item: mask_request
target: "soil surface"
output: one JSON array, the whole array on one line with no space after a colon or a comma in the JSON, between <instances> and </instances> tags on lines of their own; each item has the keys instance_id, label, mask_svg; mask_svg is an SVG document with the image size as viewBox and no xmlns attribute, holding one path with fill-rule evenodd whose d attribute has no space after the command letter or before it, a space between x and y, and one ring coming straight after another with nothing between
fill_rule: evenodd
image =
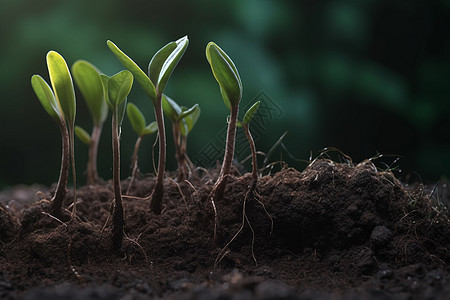
<instances>
[{"instance_id":1,"label":"soil surface","mask_svg":"<svg viewBox=\"0 0 450 300\"><path fill-rule=\"evenodd\" d=\"M151 214L149 200L145 199L154 187L154 176L143 178L133 185L129 196L124 197L125 217L125 237L121 251L113 251L111 243L111 204L114 197L110 181L78 188L77 217L64 224L47 213L52 190L41 189L42 193L23 187L0 194L0 299L226 299L447 299L450 294L450 225L448 213L449 194L446 184L428 189L420 185L408 186L398 181L392 173L379 171L369 160L356 165L338 163L324 159L314 160L303 172L289 168L259 178L255 191L251 191L251 175L235 172L228 180L228 185L223 199L213 204L208 196L217 176L217 170L200 172L179 184L168 177L165 182L164 208L161 215ZM74 196L69 192L65 206L70 211ZM123 180L123 191L127 190L129 180Z\"/></svg>"}]
</instances>

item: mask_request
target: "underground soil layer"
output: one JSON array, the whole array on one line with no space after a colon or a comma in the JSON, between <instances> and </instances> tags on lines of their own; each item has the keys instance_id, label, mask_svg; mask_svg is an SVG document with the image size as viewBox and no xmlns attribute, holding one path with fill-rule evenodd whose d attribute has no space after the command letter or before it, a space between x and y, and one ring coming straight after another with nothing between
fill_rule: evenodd
<instances>
[{"instance_id":1,"label":"underground soil layer","mask_svg":"<svg viewBox=\"0 0 450 300\"><path fill-rule=\"evenodd\" d=\"M156 215L151 212L148 198L154 186L154 176L144 177L134 183L129 195L124 196L125 222L123 246L119 251L112 250L111 236L112 189L110 181L78 188L77 216L65 223L47 213L53 189L35 193L2 194L0 200L0 299L293 299L446 299L450 293L450 226L448 212L448 191L445 186L429 189L421 185L408 186L398 181L392 173L379 171L369 160L356 165L342 164L324 159L313 161L303 172L290 168L259 178L255 190L251 190L252 180L250 174L241 175L236 170L229 178L223 199L214 204L209 196L218 174L217 170L202 170L181 183L166 177L162 215ZM73 196L69 191L65 206L70 214ZM127 190L129 180L123 180L123 191Z\"/></svg>"}]
</instances>

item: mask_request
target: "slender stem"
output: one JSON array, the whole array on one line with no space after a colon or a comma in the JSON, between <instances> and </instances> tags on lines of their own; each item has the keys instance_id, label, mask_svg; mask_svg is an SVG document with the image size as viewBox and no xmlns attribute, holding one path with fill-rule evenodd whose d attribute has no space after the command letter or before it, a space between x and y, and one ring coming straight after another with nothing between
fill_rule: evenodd
<instances>
[{"instance_id":1,"label":"slender stem","mask_svg":"<svg viewBox=\"0 0 450 300\"><path fill-rule=\"evenodd\" d=\"M76 171L75 164L74 145L74 124L69 125L70 143L70 147L71 159L72 167L73 187L73 202L72 217L76 216L76 204L77 200L76 181Z\"/></svg>"},{"instance_id":2,"label":"slender stem","mask_svg":"<svg viewBox=\"0 0 450 300\"><path fill-rule=\"evenodd\" d=\"M55 193L51 201L50 212L52 215L59 219L63 218L62 217L62 210L63 202L66 196L66 189L68 177L69 165L70 159L69 140L69 136L67 128L63 119L59 125L62 141L62 155L60 173Z\"/></svg>"},{"instance_id":3,"label":"slender stem","mask_svg":"<svg viewBox=\"0 0 450 300\"><path fill-rule=\"evenodd\" d=\"M158 127L159 139L159 156L158 169L156 181L155 186L153 192L151 196L151 210L156 214L160 214L162 210L162 201L164 194L164 178L166 158L166 141L164 121L163 117L162 108L162 104L161 100L162 94L157 91L157 96L155 108L155 116L157 123Z\"/></svg>"},{"instance_id":4,"label":"slender stem","mask_svg":"<svg viewBox=\"0 0 450 300\"><path fill-rule=\"evenodd\" d=\"M142 136L139 136L135 144L134 150L133 152L131 165L132 167L132 173L131 177L127 190L126 194L129 194L132 184L136 176L136 175L138 168L138 153L142 139Z\"/></svg>"},{"instance_id":5,"label":"slender stem","mask_svg":"<svg viewBox=\"0 0 450 300\"><path fill-rule=\"evenodd\" d=\"M184 158L185 156L186 163L191 174L195 168L194 169L194 165L190 159L187 153L187 136L183 136L185 137L182 137L182 147L184 154Z\"/></svg>"},{"instance_id":6,"label":"slender stem","mask_svg":"<svg viewBox=\"0 0 450 300\"><path fill-rule=\"evenodd\" d=\"M113 224L112 235L113 248L117 250L121 248L123 238L124 216L123 209L121 188L120 177L120 165L119 132L117 118L117 109L113 114L112 123L112 136L113 158L113 185L115 197L115 207L113 217Z\"/></svg>"},{"instance_id":7,"label":"slender stem","mask_svg":"<svg viewBox=\"0 0 450 300\"><path fill-rule=\"evenodd\" d=\"M231 107L231 113L228 126L227 133L226 145L223 163L221 169L219 177L213 189L214 193L214 201L221 200L225 191L226 186L227 182L227 176L229 175L234 155L235 142L236 130L236 123L239 109L238 105Z\"/></svg>"},{"instance_id":8,"label":"slender stem","mask_svg":"<svg viewBox=\"0 0 450 300\"><path fill-rule=\"evenodd\" d=\"M257 166L256 149L255 145L254 140L250 132L248 124L242 123L244 131L248 140L252 155L252 177L254 180L254 184L256 184L257 178Z\"/></svg>"},{"instance_id":9,"label":"slender stem","mask_svg":"<svg viewBox=\"0 0 450 300\"><path fill-rule=\"evenodd\" d=\"M177 161L178 166L177 171L177 181L180 182L184 179L186 174L185 169L186 171L185 161L183 153L181 137L179 125L179 122L174 122L172 125L174 142L175 146L176 152L175 156Z\"/></svg>"},{"instance_id":10,"label":"slender stem","mask_svg":"<svg viewBox=\"0 0 450 300\"><path fill-rule=\"evenodd\" d=\"M91 142L89 146L89 154L87 170L87 184L91 185L96 183L98 181L97 160L99 141L101 135L103 124L104 123L101 123L97 125L94 125L93 130L91 136Z\"/></svg>"}]
</instances>

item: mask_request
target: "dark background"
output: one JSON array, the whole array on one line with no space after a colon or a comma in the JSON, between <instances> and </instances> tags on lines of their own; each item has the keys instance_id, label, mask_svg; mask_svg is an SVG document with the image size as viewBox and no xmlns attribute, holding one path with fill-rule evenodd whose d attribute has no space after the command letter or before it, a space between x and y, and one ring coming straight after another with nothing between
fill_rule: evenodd
<instances>
[{"instance_id":1,"label":"dark background","mask_svg":"<svg viewBox=\"0 0 450 300\"><path fill-rule=\"evenodd\" d=\"M267 0L225 1L197 0L193 1L47 0L36 1L14 0L0 0L0 188L20 183L37 183L49 184L57 180L61 155L59 130L40 105L31 88L30 78L35 72L48 79L44 55L51 49L62 54L70 66L78 59L87 59L109 76L123 68L106 47L106 39L114 41L144 69L155 52L168 42L189 34L190 45L168 84L167 93L178 102L187 106L199 103L203 114L189 137L188 154L197 159L211 142L219 139L226 125L227 111L204 54L206 44L212 40L219 44L233 59L239 70L244 88L242 110L254 101L262 91L281 111L264 124L256 142L257 148L265 153L285 131L290 131L283 142L289 151L299 159L308 160L311 154L316 157L321 149L328 146L337 147L357 162L380 153L402 157L393 167L399 166L403 175L412 174L417 179L432 182L450 174L450 0L341 0L327 1L309 0L271 1ZM111 178L110 122L108 118L99 150L99 169L101 177ZM136 136L125 118L122 139L122 178L129 174L128 164ZM143 110L148 121L154 120L152 105L136 84L128 99ZM140 167L145 172L151 172L151 145L155 137L149 137L144 140L140 154ZM78 98L77 123L90 131L91 120L82 96L76 90ZM84 182L87 148L77 140L76 152L79 181ZM303 169L307 164L290 159L285 151L278 151L273 159L282 158L298 169ZM168 170L176 169L168 124Z\"/></svg>"}]
</instances>

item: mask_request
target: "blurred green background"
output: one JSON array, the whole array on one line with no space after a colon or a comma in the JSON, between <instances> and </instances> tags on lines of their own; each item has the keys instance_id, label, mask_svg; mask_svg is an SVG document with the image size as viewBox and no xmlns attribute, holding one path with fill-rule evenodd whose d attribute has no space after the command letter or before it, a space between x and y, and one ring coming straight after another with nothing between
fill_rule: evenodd
<instances>
[{"instance_id":1,"label":"blurred green background","mask_svg":"<svg viewBox=\"0 0 450 300\"><path fill-rule=\"evenodd\" d=\"M379 153L402 156L398 163L405 174L417 174L425 181L435 181L450 174L450 0L340 0L328 1L306 0L185 1L93 0L0 0L0 88L1 94L0 125L0 188L20 183L39 183L48 184L57 181L61 154L59 130L40 105L31 88L30 78L35 72L48 79L44 55L51 49L62 54L70 66L78 59L87 59L109 76L123 68L106 47L106 40L111 39L145 69L154 53L168 42L189 34L190 45L168 84L166 92L181 104L188 106L199 103L202 109L200 120L190 135L188 153L195 158L212 140L216 140L226 126L227 111L204 54L205 45L213 39L232 57L239 70L245 88L241 108L247 107L262 90L282 111L268 122L256 142L258 150L266 152L285 131L289 131L284 142L289 151L299 159L308 160L311 152L315 157L319 150L328 146L336 147L358 162ZM108 119L102 138L99 153L99 172L104 179L111 178L111 133ZM128 165L136 137L125 118L122 137L122 179L129 174ZM139 85L135 85L128 99L143 110L148 121L154 120L152 107ZM155 137L146 137L140 151L140 167L143 172L151 172L151 146ZM90 131L92 123L84 101L77 89L78 102L77 123ZM88 149L77 140L76 152L79 181L83 182ZM168 170L176 169L169 126ZM284 151L275 154L300 170L307 164L290 159Z\"/></svg>"}]
</instances>

